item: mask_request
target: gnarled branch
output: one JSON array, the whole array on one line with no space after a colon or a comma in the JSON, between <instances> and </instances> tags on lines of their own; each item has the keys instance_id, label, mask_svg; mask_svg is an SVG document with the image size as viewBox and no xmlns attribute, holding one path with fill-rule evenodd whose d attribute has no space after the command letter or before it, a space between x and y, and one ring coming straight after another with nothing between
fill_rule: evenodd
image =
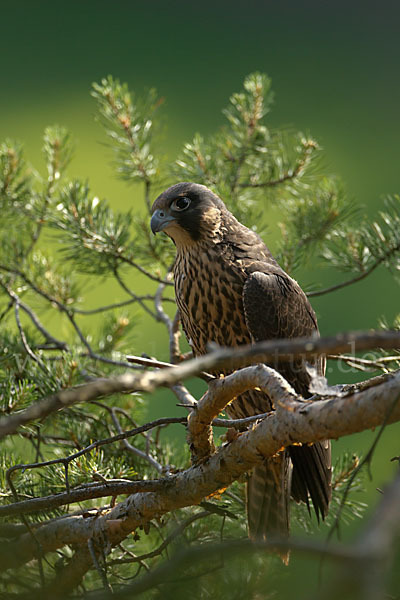
<instances>
[{"instance_id":1,"label":"gnarled branch","mask_svg":"<svg viewBox=\"0 0 400 600\"><path fill-rule=\"evenodd\" d=\"M293 340L271 340L236 348L219 348L202 357L187 361L173 368L168 368L155 372L126 373L115 378L101 379L61 391L34 404L23 411L0 419L0 439L14 432L22 425L45 417L51 413L79 402L85 402L116 393L139 391L151 392L159 386L170 386L189 377L196 375L204 371L226 367L233 369L260 362L266 362L274 365L282 361L289 361L300 354L304 359L327 353L352 352L375 348L400 348L400 331L370 331L356 333L346 333L324 338L300 338Z\"/></svg>"},{"instance_id":2,"label":"gnarled branch","mask_svg":"<svg viewBox=\"0 0 400 600\"><path fill-rule=\"evenodd\" d=\"M184 471L161 479L161 490L135 493L112 509L98 517L71 516L43 525L34 533L44 554L68 544L83 546L91 537L100 544L107 540L107 549L119 543L131 532L149 521L175 509L198 504L205 497L218 490L223 490L243 474L268 457L275 454L285 447L294 443L311 443L326 439L339 437L378 426L384 422L390 423L400 420L400 371L379 379L378 383L354 393L319 401L299 401L294 398L288 386L286 398L275 403L275 411L227 444L219 448L205 461ZM29 534L24 534L15 542L9 543L6 548L0 550L0 566L2 570L20 565L38 556L38 547ZM265 366L259 366L253 369L252 377L242 377L240 371L230 376L231 393L243 393L251 387L268 386L266 376L270 377L269 393L274 394L272 384L280 383L281 376Z\"/></svg>"}]
</instances>

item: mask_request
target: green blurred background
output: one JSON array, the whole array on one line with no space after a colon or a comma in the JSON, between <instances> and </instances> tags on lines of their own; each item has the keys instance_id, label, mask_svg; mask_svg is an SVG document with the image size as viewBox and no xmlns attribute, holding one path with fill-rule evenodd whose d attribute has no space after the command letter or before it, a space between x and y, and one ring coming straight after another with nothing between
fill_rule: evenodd
<instances>
[{"instance_id":1,"label":"green blurred background","mask_svg":"<svg viewBox=\"0 0 400 600\"><path fill-rule=\"evenodd\" d=\"M1 0L0 73L0 138L10 137L24 142L29 160L44 175L40 138L46 125L58 123L67 127L76 139L76 155L69 174L89 179L93 190L99 197L107 197L115 208L128 209L138 197L138 190L115 179L100 127L94 121L94 103L89 94L91 83L110 73L128 83L139 95L145 87L156 87L165 101L166 132L160 149L172 160L184 141L190 140L194 132L211 133L225 121L221 112L231 93L240 89L245 75L258 69L272 77L276 101L268 120L271 126L289 125L315 136L325 150L325 171L342 176L350 198L360 201L371 216L379 210L384 194L400 192L399 163L400 116L399 27L400 8L397 2L327 2L319 1L241 2L125 1ZM399 311L399 291L390 274L380 268L370 279L314 301L323 334L375 326L383 314L390 323ZM387 429L373 464L373 478L366 497L372 506L380 499L375 487L383 487L396 467L389 459L399 453L397 425ZM145 349L153 354L162 342L159 358L165 358L165 334L154 326L137 332L135 353ZM335 451L351 448L363 451L370 446L374 434L368 433L336 442ZM316 271L324 284L340 281L343 276L326 268ZM160 409L163 414L175 409L172 397Z\"/></svg>"}]
</instances>

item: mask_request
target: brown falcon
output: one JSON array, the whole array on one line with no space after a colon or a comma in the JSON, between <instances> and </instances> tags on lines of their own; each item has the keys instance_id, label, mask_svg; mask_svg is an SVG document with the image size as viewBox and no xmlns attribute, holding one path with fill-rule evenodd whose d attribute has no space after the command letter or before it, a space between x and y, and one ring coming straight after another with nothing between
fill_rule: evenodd
<instances>
[{"instance_id":1,"label":"brown falcon","mask_svg":"<svg viewBox=\"0 0 400 600\"><path fill-rule=\"evenodd\" d=\"M237 221L217 195L203 185L185 182L176 184L165 191L155 200L152 209L151 226L153 233L164 231L176 244L176 259L174 269L176 301L180 312L183 328L195 355L205 354L210 341L222 346L237 346L267 339L309 336L318 333L316 316L302 289L277 263L260 237ZM289 531L289 500L304 501L308 507L311 499L318 519L326 516L331 496L331 467L329 441L302 446L292 446L254 469L248 480L247 503L249 534L252 539L264 539L268 536L287 536ZM267 412L272 409L269 397L261 391L253 390L239 396L228 406L227 411L234 419ZM296 359L271 365L279 371L300 395L309 396L310 375L303 361ZM324 372L324 361L320 359L314 365L319 373Z\"/></svg>"}]
</instances>

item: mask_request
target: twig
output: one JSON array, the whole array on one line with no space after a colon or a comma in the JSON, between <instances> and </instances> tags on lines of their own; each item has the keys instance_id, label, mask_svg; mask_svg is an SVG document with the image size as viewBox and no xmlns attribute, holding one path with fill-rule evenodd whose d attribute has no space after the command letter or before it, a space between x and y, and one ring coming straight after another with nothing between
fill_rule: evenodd
<instances>
[{"instance_id":1,"label":"twig","mask_svg":"<svg viewBox=\"0 0 400 600\"><path fill-rule=\"evenodd\" d=\"M152 367L160 369L174 367L178 366L169 362L159 361L155 359L142 356L126 355L126 360L131 363L138 364L147 367Z\"/></svg>"},{"instance_id":2,"label":"twig","mask_svg":"<svg viewBox=\"0 0 400 600\"><path fill-rule=\"evenodd\" d=\"M181 406L185 406L190 410L197 406L197 401L183 384L178 383L169 387L172 391L180 402Z\"/></svg>"},{"instance_id":3,"label":"twig","mask_svg":"<svg viewBox=\"0 0 400 600\"><path fill-rule=\"evenodd\" d=\"M169 337L169 345L170 361L174 364L180 362L182 358L181 355L179 343L180 335L180 315L179 310L176 310L174 318L172 320L162 307L163 293L164 292L166 283L172 279L172 268L171 266L165 278L165 283L159 285L155 297L154 302L156 310L157 319L166 325Z\"/></svg>"},{"instance_id":4,"label":"twig","mask_svg":"<svg viewBox=\"0 0 400 600\"><path fill-rule=\"evenodd\" d=\"M83 344L87 348L90 358L109 364L116 366L120 366L131 369L135 367L126 362L109 359L94 352L76 322L73 315L73 311L68 308L58 300L39 288L21 271L7 267L6 265L0 264L0 269L17 275L23 279L31 289L44 298L49 302L57 307L61 312L65 314L71 323Z\"/></svg>"},{"instance_id":5,"label":"twig","mask_svg":"<svg viewBox=\"0 0 400 600\"><path fill-rule=\"evenodd\" d=\"M87 543L90 554L95 568L99 574L103 584L103 586L108 592L112 592L112 589L108 581L107 577L106 570L101 567L98 561L92 537L90 538Z\"/></svg>"},{"instance_id":6,"label":"twig","mask_svg":"<svg viewBox=\"0 0 400 600\"><path fill-rule=\"evenodd\" d=\"M400 362L400 354L397 356L387 356L377 357L376 360L372 360L353 356L349 356L341 354L340 355L334 354L329 354L327 357L328 360L331 359L345 362L356 368L359 366L360 370L368 371L379 369L387 371L386 370L385 364L395 362Z\"/></svg>"},{"instance_id":7,"label":"twig","mask_svg":"<svg viewBox=\"0 0 400 600\"><path fill-rule=\"evenodd\" d=\"M159 361L155 359L142 356L126 355L126 360L131 363L141 365L147 367L153 367L159 369L163 369L171 367L178 367L179 365L171 362ZM200 372L194 376L196 376L202 379L207 382L212 380L216 377L205 372Z\"/></svg>"},{"instance_id":8,"label":"twig","mask_svg":"<svg viewBox=\"0 0 400 600\"><path fill-rule=\"evenodd\" d=\"M116 254L115 257L140 271L143 274L150 279L159 283L164 283L164 280L161 278L156 276L149 272L131 259L121 254ZM166 282L166 285L173 285L173 283L171 282Z\"/></svg>"},{"instance_id":9,"label":"twig","mask_svg":"<svg viewBox=\"0 0 400 600\"><path fill-rule=\"evenodd\" d=\"M13 306L13 302L11 301L10 301L3 311L0 314L0 322L4 319L7 314L9 313Z\"/></svg>"},{"instance_id":10,"label":"twig","mask_svg":"<svg viewBox=\"0 0 400 600\"><path fill-rule=\"evenodd\" d=\"M16 275L22 279L34 291L39 295L46 299L49 302L54 305L62 312L66 313L68 310L64 305L55 298L51 296L34 284L27 276L27 275L18 269L9 267L3 264L0 264L0 270Z\"/></svg>"},{"instance_id":11,"label":"twig","mask_svg":"<svg viewBox=\"0 0 400 600\"><path fill-rule=\"evenodd\" d=\"M135 294L128 287L122 279L119 273L117 268L114 268L113 272L115 277L117 281L121 287L127 294L131 296L134 301L139 303L143 310L149 314L153 318L157 318L155 314L140 298L140 297Z\"/></svg>"},{"instance_id":12,"label":"twig","mask_svg":"<svg viewBox=\"0 0 400 600\"><path fill-rule=\"evenodd\" d=\"M162 465L155 459L147 453L135 447L128 442L126 438L124 438L121 440L124 446L124 447L137 456L147 461L152 467L156 469L158 473L168 473L168 468ZM118 419L116 416L115 411L111 410L111 417L119 435L125 435L122 429ZM159 422L158 424L155 426L159 426Z\"/></svg>"},{"instance_id":13,"label":"twig","mask_svg":"<svg viewBox=\"0 0 400 600\"><path fill-rule=\"evenodd\" d=\"M18 295L5 284L0 280L0 285L6 292L11 298L13 303L18 302L19 307L28 315L35 326L42 334L47 342L54 345L57 348L63 350L68 350L68 345L64 342L59 340L52 335L48 332L32 309L28 305L21 301Z\"/></svg>"},{"instance_id":14,"label":"twig","mask_svg":"<svg viewBox=\"0 0 400 600\"><path fill-rule=\"evenodd\" d=\"M307 295L309 297L315 297L323 295L343 288L362 280L372 273L375 269L391 256L400 250L400 242L399 244L391 248L365 271L355 277L351 279L321 290L317 290L312 292L308 292Z\"/></svg>"},{"instance_id":15,"label":"twig","mask_svg":"<svg viewBox=\"0 0 400 600\"><path fill-rule=\"evenodd\" d=\"M90 309L84 310L86 309L71 308L72 312L76 313L76 314L89 315L97 314L103 312L130 305L136 302L143 301L150 301L154 302L154 296L149 294L145 295L136 295L130 299L108 305L97 307L99 308ZM170 302L175 304L175 300L171 298L164 298L164 301Z\"/></svg>"},{"instance_id":16,"label":"twig","mask_svg":"<svg viewBox=\"0 0 400 600\"><path fill-rule=\"evenodd\" d=\"M92 443L86 447L66 457L53 459L47 461L25 464L19 464L11 466L6 472L6 479L9 485L14 472L18 470L36 469L57 464L68 465L69 463L99 447L121 441L162 425L174 423L186 423L186 417L169 417L167 418L161 418L131 430L125 432L121 431L117 435L99 440ZM137 455L149 461L150 457L138 450ZM164 469L156 461L153 465L160 473ZM114 416L114 424L118 423L117 428L120 429L119 421ZM2 508L0 506L0 516Z\"/></svg>"},{"instance_id":17,"label":"twig","mask_svg":"<svg viewBox=\"0 0 400 600\"><path fill-rule=\"evenodd\" d=\"M187 527L195 521L204 518L212 514L208 511L203 511L190 516L180 523L177 528L173 531L168 536L159 547L152 551L142 555L138 556L131 557L126 559L118 559L112 560L107 563L109 565L126 564L138 562L148 559L153 558L161 554L175 538L181 534Z\"/></svg>"},{"instance_id":18,"label":"twig","mask_svg":"<svg viewBox=\"0 0 400 600\"><path fill-rule=\"evenodd\" d=\"M179 310L177 310L173 319L170 334L169 350L170 352L170 359L173 363L177 363L184 359L181 353L180 348L179 342L181 334L180 327L181 319Z\"/></svg>"},{"instance_id":19,"label":"twig","mask_svg":"<svg viewBox=\"0 0 400 600\"><path fill-rule=\"evenodd\" d=\"M172 280L172 274L170 270L169 270L162 283L160 283L158 287L154 298L154 302L156 313L156 320L163 322L166 326L169 331L172 325L172 322L170 318L167 313L163 310L162 303L162 295L167 283Z\"/></svg>"},{"instance_id":20,"label":"twig","mask_svg":"<svg viewBox=\"0 0 400 600\"><path fill-rule=\"evenodd\" d=\"M86 348L88 352L88 356L93 359L106 364L110 364L115 366L124 367L130 369L135 369L134 365L124 361L118 361L111 359L105 357L94 352L86 337L84 336L73 315L70 311L66 311L67 316L82 343Z\"/></svg>"},{"instance_id":21,"label":"twig","mask_svg":"<svg viewBox=\"0 0 400 600\"><path fill-rule=\"evenodd\" d=\"M15 318L20 335L22 343L26 352L39 367L48 375L48 370L46 366L43 362L32 350L29 345L24 331L20 320L19 309L19 300L15 300L14 303Z\"/></svg>"},{"instance_id":22,"label":"twig","mask_svg":"<svg viewBox=\"0 0 400 600\"><path fill-rule=\"evenodd\" d=\"M35 512L53 510L59 507L71 504L104 497L138 493L139 492L152 492L166 488L166 481L162 479L157 480L141 480L137 481L123 480L108 480L105 482L93 482L85 486L81 486L68 492L64 492L47 496L20 501L7 505L0 505L0 516L2 517L23 515Z\"/></svg>"}]
</instances>

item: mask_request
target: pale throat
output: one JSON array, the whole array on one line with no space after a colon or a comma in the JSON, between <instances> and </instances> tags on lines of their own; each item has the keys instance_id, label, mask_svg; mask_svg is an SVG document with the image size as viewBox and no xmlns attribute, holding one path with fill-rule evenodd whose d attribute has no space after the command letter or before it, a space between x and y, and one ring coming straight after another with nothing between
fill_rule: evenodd
<instances>
[{"instance_id":1,"label":"pale throat","mask_svg":"<svg viewBox=\"0 0 400 600\"><path fill-rule=\"evenodd\" d=\"M189 232L178 224L173 222L163 229L172 239L176 246L178 254L188 252L190 253L203 250L213 246L222 240L223 235L221 229L221 212L216 208L212 208L203 214L199 227L200 236L198 240L193 239Z\"/></svg>"}]
</instances>

